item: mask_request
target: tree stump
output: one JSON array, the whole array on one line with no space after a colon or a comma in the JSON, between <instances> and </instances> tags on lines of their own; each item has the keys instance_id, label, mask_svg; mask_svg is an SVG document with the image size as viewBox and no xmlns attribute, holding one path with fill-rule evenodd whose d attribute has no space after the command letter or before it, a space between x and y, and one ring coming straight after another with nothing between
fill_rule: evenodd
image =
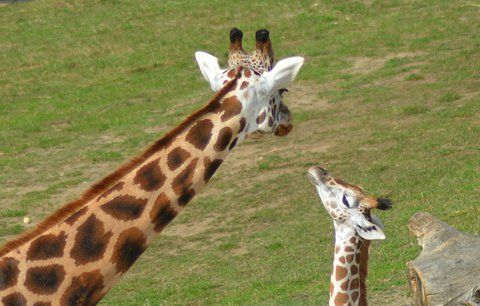
<instances>
[{"instance_id":1,"label":"tree stump","mask_svg":"<svg viewBox=\"0 0 480 306\"><path fill-rule=\"evenodd\" d=\"M415 305L421 306L440 305L480 305L480 237L463 233L451 227L447 224L437 219L428 213L418 212L413 215L409 221L410 232L417 237L419 244L423 249L418 258L407 263L409 281Z\"/></svg>"}]
</instances>

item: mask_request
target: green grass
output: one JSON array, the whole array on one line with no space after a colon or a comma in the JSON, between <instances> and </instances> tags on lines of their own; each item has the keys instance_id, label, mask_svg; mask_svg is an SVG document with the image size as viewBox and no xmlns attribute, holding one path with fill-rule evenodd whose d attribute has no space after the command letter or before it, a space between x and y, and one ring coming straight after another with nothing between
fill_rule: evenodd
<instances>
[{"instance_id":1,"label":"green grass","mask_svg":"<svg viewBox=\"0 0 480 306\"><path fill-rule=\"evenodd\" d=\"M294 115L296 127L289 137L250 140L240 145L215 176L212 182L152 245L134 267L104 299L103 305L214 304L326 304L331 263L333 227L305 176L306 168L319 163L343 179L362 186L371 194L391 196L395 203L393 211L379 213L386 226L387 241L373 244L369 281L370 297L378 304L407 295L406 262L418 256L420 248L407 230L408 218L417 211L428 211L462 231L480 234L480 209L478 205L480 122L480 29L479 9L462 1L377 1L361 2L339 1L245 1L233 4L216 1L84 1L44 1L0 6L0 187L0 243L24 230L23 217L28 215L34 223L66 201L79 195L87 186L135 154L208 100L212 94L200 74L192 56L196 50L205 50L226 61L229 28L236 26L245 31L244 45L251 50L255 30L266 26L271 32L276 58L302 54L307 60L297 82L285 99ZM301 101L294 100L302 87Z\"/></svg>"}]
</instances>

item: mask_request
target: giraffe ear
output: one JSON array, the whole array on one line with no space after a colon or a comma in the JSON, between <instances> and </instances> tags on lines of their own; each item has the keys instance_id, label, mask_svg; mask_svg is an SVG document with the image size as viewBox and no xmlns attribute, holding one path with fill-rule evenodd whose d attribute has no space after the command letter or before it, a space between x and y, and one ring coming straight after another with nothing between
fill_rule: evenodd
<instances>
[{"instance_id":1,"label":"giraffe ear","mask_svg":"<svg viewBox=\"0 0 480 306\"><path fill-rule=\"evenodd\" d=\"M218 62L218 58L215 57L205 52L197 51L195 53L195 57L198 64L201 72L203 76L209 83L213 91L215 92L222 88L222 85L220 79L222 70L221 70Z\"/></svg>"},{"instance_id":2,"label":"giraffe ear","mask_svg":"<svg viewBox=\"0 0 480 306\"><path fill-rule=\"evenodd\" d=\"M285 88L291 85L298 73L304 62L304 57L291 57L282 60L278 62L272 70L263 74L260 81L260 85L259 92L264 95L269 95L273 93L273 92L282 88Z\"/></svg>"},{"instance_id":3,"label":"giraffe ear","mask_svg":"<svg viewBox=\"0 0 480 306\"><path fill-rule=\"evenodd\" d=\"M383 240L386 238L384 233L382 229L383 224L381 224L380 220L375 215L372 219L373 223L369 221L362 215L360 219L361 220L356 220L356 228L358 233L363 239L370 240Z\"/></svg>"}]
</instances>

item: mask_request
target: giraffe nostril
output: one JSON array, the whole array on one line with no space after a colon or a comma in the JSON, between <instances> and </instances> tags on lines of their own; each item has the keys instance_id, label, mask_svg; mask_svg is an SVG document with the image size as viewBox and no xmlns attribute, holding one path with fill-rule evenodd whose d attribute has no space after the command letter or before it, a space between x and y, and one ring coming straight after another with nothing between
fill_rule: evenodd
<instances>
[{"instance_id":1,"label":"giraffe nostril","mask_svg":"<svg viewBox=\"0 0 480 306\"><path fill-rule=\"evenodd\" d=\"M320 167L318 167L318 170L320 174L324 176L327 175L327 171L324 169Z\"/></svg>"}]
</instances>

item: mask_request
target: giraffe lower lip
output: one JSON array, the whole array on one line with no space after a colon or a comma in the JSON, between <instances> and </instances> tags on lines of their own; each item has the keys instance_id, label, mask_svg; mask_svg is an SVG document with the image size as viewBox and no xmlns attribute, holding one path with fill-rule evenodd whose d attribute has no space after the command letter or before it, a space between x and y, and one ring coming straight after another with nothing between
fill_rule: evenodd
<instances>
[{"instance_id":1,"label":"giraffe lower lip","mask_svg":"<svg viewBox=\"0 0 480 306\"><path fill-rule=\"evenodd\" d=\"M315 185L317 185L317 180L315 176L310 173L307 173L307 178Z\"/></svg>"}]
</instances>

